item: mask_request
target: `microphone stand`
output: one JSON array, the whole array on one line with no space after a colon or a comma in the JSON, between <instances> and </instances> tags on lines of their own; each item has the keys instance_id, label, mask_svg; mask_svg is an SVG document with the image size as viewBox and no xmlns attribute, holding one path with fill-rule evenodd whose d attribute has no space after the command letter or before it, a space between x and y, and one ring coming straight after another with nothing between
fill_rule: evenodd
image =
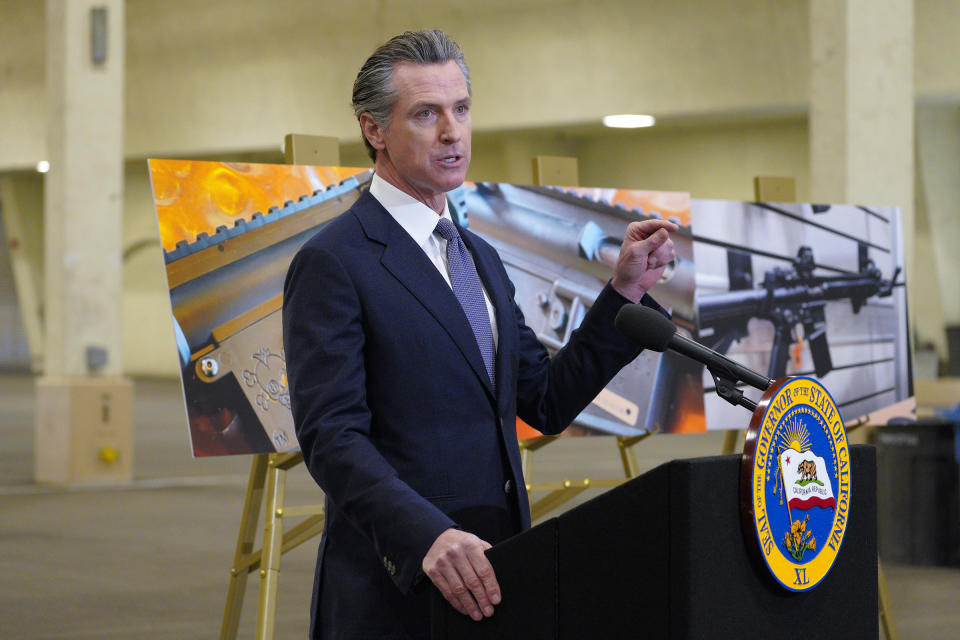
<instances>
[{"instance_id":1,"label":"microphone stand","mask_svg":"<svg viewBox=\"0 0 960 640\"><path fill-rule=\"evenodd\" d=\"M737 383L741 381L761 391L765 391L770 388L774 381L736 363L723 359L705 365L715 381L716 394L734 406L742 406L754 414L758 404L744 396L742 391L737 388Z\"/></svg>"},{"instance_id":2,"label":"microphone stand","mask_svg":"<svg viewBox=\"0 0 960 640\"><path fill-rule=\"evenodd\" d=\"M707 367L715 382L716 393L722 398L735 406L742 406L752 413L756 410L757 404L743 395L742 391L737 388L736 381L717 371L712 367Z\"/></svg>"}]
</instances>

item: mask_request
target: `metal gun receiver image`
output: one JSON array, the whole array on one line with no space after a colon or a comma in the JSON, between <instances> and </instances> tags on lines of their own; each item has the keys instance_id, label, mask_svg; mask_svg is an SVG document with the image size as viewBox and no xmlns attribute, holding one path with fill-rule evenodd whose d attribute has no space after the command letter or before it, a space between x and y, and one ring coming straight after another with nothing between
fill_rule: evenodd
<instances>
[{"instance_id":1,"label":"metal gun receiver image","mask_svg":"<svg viewBox=\"0 0 960 640\"><path fill-rule=\"evenodd\" d=\"M174 250L164 253L189 424L195 455L212 455L292 451L299 447L293 427L282 340L281 314L283 281L295 251L324 224L349 208L370 180L373 172L367 171L325 188L254 215L248 220L238 219L233 227L219 226L214 234L200 233L194 242L180 241Z\"/></svg>"},{"instance_id":2,"label":"metal gun receiver image","mask_svg":"<svg viewBox=\"0 0 960 640\"><path fill-rule=\"evenodd\" d=\"M666 201L625 204L610 195L614 190L527 186L482 182L466 184L451 197L451 213L463 224L483 237L497 250L516 289L515 300L540 342L553 354L564 346L612 275L627 228L631 221L668 217L671 210ZM631 436L653 431L702 430L703 418L702 388L699 372L671 366L672 355L646 352L620 372L574 422L574 428L585 432ZM671 313L674 321L687 330L693 330L693 298L695 282L691 228L680 223L680 229L671 234L677 256L650 294ZM683 208L689 208L689 198L683 193ZM662 203L666 216L655 207Z\"/></svg>"}]
</instances>

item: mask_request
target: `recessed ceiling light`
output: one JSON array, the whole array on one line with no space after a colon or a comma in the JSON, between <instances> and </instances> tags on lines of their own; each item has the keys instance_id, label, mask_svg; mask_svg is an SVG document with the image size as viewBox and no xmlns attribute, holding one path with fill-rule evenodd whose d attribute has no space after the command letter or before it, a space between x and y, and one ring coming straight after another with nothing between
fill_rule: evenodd
<instances>
[{"instance_id":1,"label":"recessed ceiling light","mask_svg":"<svg viewBox=\"0 0 960 640\"><path fill-rule=\"evenodd\" d=\"M629 114L621 114L617 115L608 115L603 118L603 124L608 127L621 128L632 128L649 127L655 125L655 119L652 115Z\"/></svg>"},{"instance_id":2,"label":"recessed ceiling light","mask_svg":"<svg viewBox=\"0 0 960 640\"><path fill-rule=\"evenodd\" d=\"M50 170L50 165L49 161L43 160L38 162L36 166L36 170L40 173L46 173Z\"/></svg>"}]
</instances>

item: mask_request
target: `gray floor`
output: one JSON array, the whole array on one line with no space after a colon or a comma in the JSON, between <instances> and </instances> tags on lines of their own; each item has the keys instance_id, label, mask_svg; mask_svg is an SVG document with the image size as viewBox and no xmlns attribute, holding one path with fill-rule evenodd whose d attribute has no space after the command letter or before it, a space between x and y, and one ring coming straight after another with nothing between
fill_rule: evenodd
<instances>
[{"instance_id":1,"label":"gray floor","mask_svg":"<svg viewBox=\"0 0 960 640\"><path fill-rule=\"evenodd\" d=\"M194 460L190 457L178 385L171 381L137 381L135 401L135 482L129 487L54 489L33 485L33 379L25 375L0 375L0 636L0 640L117 638L196 639L218 637L250 460L249 456ZM948 639L960 637L960 569L920 567L884 563L894 618L900 638ZM603 437L558 441L537 455L533 481L617 475L620 461L611 442ZM315 540L283 556L277 612L276 638L306 637ZM673 458L716 454L721 446L721 435L664 436L647 439L638 450L644 470ZM321 497L302 466L288 474L287 504L315 504ZM254 638L257 582L251 576L238 637Z\"/></svg>"}]
</instances>

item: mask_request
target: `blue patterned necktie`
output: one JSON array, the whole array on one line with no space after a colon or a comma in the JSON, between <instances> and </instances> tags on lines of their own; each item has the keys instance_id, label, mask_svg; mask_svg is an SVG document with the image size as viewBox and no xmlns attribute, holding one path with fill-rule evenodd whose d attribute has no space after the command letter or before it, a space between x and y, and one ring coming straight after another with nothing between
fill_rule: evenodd
<instances>
[{"instance_id":1,"label":"blue patterned necktie","mask_svg":"<svg viewBox=\"0 0 960 640\"><path fill-rule=\"evenodd\" d=\"M494 360L495 356L492 332L488 312L481 288L481 284L472 258L453 223L441 217L434 231L447 241L447 249L448 269L453 291L461 306L473 331L490 380L494 384Z\"/></svg>"}]
</instances>

